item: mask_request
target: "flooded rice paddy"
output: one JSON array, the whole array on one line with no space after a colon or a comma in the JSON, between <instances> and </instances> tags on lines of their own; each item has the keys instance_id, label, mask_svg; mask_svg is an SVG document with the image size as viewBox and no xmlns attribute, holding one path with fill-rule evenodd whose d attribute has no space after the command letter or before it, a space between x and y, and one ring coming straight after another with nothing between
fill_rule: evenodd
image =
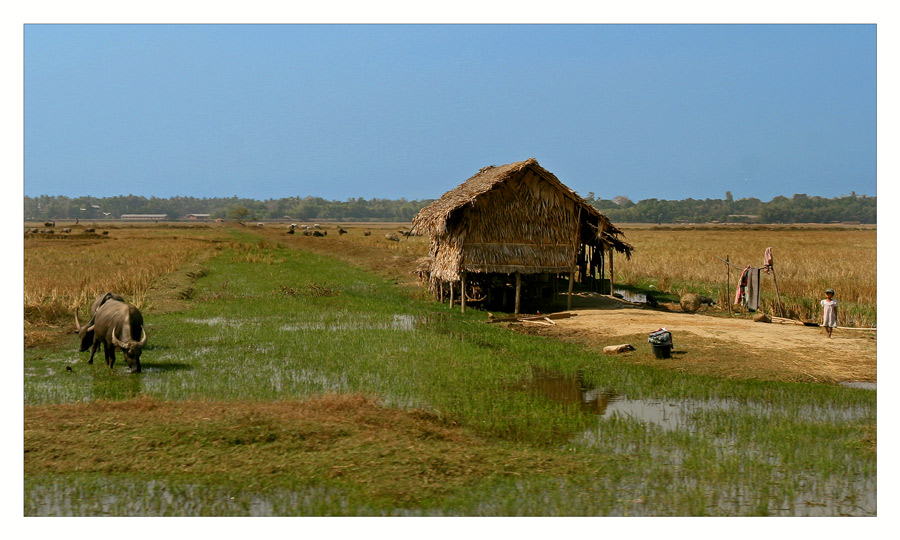
<instances>
[{"instance_id":1,"label":"flooded rice paddy","mask_svg":"<svg viewBox=\"0 0 900 540\"><path fill-rule=\"evenodd\" d=\"M788 406L777 402L728 399L670 399L629 395L613 387L589 383L581 374L567 375L533 366L530 375L508 390L538 396L594 416L596 421L586 429L572 434L567 444L604 454L626 455L641 451L650 452L655 466L670 475L671 484L696 491L705 501L715 501L714 514L746 515L750 507L755 514L804 516L877 515L875 475L806 473L782 462L788 458L754 443L753 438L731 432L734 417L743 422L773 423L788 417L829 426L868 420L873 412L867 407L836 404L832 406ZM319 361L308 334L325 332L351 350L359 330L367 331L367 342L377 344L381 336L418 331L432 323L428 317L405 314L370 315L347 312L333 312L323 316L309 315L285 320L277 317L199 317L184 320L196 341L183 348L179 342L150 345L141 376L130 375L121 360L111 372L101 364L85 365L86 354L56 353L43 358L40 367L26 365L26 403L131 399L145 392L168 400L207 395L241 398L234 381L259 390L260 399L366 390L381 396L387 405L403 407L428 407L414 391L398 392L395 382L398 370L408 370L405 359L409 344L394 344L391 354L377 353L378 369L355 369L368 360L356 352L340 353L345 369L337 371ZM386 511L353 506L339 490L310 489L228 494L214 487L174 485L155 480L116 481L115 492L99 498L81 495L84 479L73 482L37 481L26 490L26 515L94 515L323 515L344 507L348 515L378 515ZM765 481L792 486L782 498L760 502L759 486L737 484L728 492L706 493L709 489L687 470L696 459L688 445L648 444L643 450L615 435L624 423L640 431L696 441L695 445L718 456L716 462L735 462L741 467L760 467ZM569 495L582 489L575 479L558 479L558 487L516 482L505 485L496 497L483 495L477 505L460 511L470 515L553 514L553 508L564 508L567 515L595 515L599 510ZM618 502L617 506L601 511L606 515L659 515L660 507ZM605 488L620 490L627 502L643 491L665 493L667 487L656 486L652 478L648 486L622 484ZM391 510L394 515L454 515L441 509ZM239 356L223 363L219 359L235 355L234 341L250 332L259 338L244 341ZM845 383L849 390L870 387L865 383Z\"/></svg>"},{"instance_id":2,"label":"flooded rice paddy","mask_svg":"<svg viewBox=\"0 0 900 540\"><path fill-rule=\"evenodd\" d=\"M693 399L657 399L653 398L631 399L614 391L586 384L581 375L567 376L533 366L533 378L519 386L521 388L565 405L579 405L582 410L595 414L599 417L598 431L609 419L628 419L668 431L682 429L690 431L695 430L694 419L701 415L712 412L730 412L763 417L782 412L776 403L750 403L724 399L697 400ZM866 419L869 413L866 407L803 407L790 411L792 415L807 421L822 422L852 422Z\"/></svg>"},{"instance_id":3,"label":"flooded rice paddy","mask_svg":"<svg viewBox=\"0 0 900 540\"><path fill-rule=\"evenodd\" d=\"M614 424L623 422L641 426L648 432L685 433L703 440L717 454L736 461L749 468L751 462L758 463L776 478L781 474L783 455L760 448L729 432L733 419L739 417L764 424L787 417L815 423L838 424L864 421L872 414L867 407L843 406L804 406L787 409L777 403L748 402L729 399L681 399L631 398L613 390L587 384L580 373L568 376L532 366L532 377L515 388L567 406L575 406L598 417L595 425L574 436L572 442L577 445L626 454L635 449L622 446L616 439ZM802 516L877 515L876 480L873 476L838 474L824 477L811 474L807 477L778 478L780 483L796 486L792 497L764 510L766 514ZM675 445L653 448L654 461L678 472L690 458L690 451ZM719 497L718 510L727 512L730 507L737 514L747 507L756 496L753 491L735 487L734 493ZM642 515L639 505L631 510L630 515Z\"/></svg>"}]
</instances>

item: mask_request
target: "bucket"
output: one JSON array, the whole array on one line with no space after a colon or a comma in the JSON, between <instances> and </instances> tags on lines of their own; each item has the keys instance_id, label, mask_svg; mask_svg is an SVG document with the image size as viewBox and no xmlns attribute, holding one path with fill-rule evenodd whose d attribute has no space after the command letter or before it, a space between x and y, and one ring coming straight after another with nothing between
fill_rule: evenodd
<instances>
[{"instance_id":1,"label":"bucket","mask_svg":"<svg viewBox=\"0 0 900 540\"><path fill-rule=\"evenodd\" d=\"M671 333L664 328L660 328L660 329L650 334L648 341L651 344L655 357L659 359L670 358L673 345Z\"/></svg>"}]
</instances>

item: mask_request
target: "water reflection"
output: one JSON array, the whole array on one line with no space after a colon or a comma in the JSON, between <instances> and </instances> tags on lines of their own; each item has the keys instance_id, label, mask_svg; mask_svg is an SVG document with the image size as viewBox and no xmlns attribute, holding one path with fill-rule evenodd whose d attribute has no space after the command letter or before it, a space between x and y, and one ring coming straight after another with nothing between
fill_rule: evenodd
<instances>
[{"instance_id":1,"label":"water reflection","mask_svg":"<svg viewBox=\"0 0 900 540\"><path fill-rule=\"evenodd\" d=\"M545 397L555 402L567 405L579 405L582 410L597 415L600 419L598 429L613 418L628 419L670 430L686 429L692 431L698 430L695 419L706 412L723 411L765 417L771 416L778 411L769 403L747 402L730 399L662 399L658 398L632 399L608 389L586 383L581 372L571 376L533 365L531 379L518 385L517 389ZM792 412L799 417L811 421L851 422L866 419L869 413L866 407L826 407L806 406ZM875 383L857 383L856 387L867 384Z\"/></svg>"},{"instance_id":2,"label":"water reflection","mask_svg":"<svg viewBox=\"0 0 900 540\"><path fill-rule=\"evenodd\" d=\"M648 301L646 294L641 293L637 293L632 291L622 289L618 289L614 291L614 295L623 299L629 302L636 303L647 303Z\"/></svg>"},{"instance_id":3,"label":"water reflection","mask_svg":"<svg viewBox=\"0 0 900 540\"><path fill-rule=\"evenodd\" d=\"M855 388L871 390L877 390L877 383L873 382L853 381L844 381L839 383L842 386L851 388Z\"/></svg>"},{"instance_id":4,"label":"water reflection","mask_svg":"<svg viewBox=\"0 0 900 540\"><path fill-rule=\"evenodd\" d=\"M382 319L361 315L352 316L329 321L306 321L281 325L280 330L290 332L316 330L333 331L380 330L414 331L432 322L431 317L406 314L394 314L391 319Z\"/></svg>"},{"instance_id":5,"label":"water reflection","mask_svg":"<svg viewBox=\"0 0 900 540\"><path fill-rule=\"evenodd\" d=\"M574 377L560 374L537 366L532 366L532 379L523 386L533 394L543 396L555 402L567 405L579 405L583 411L603 416L609 403L616 398L615 394L601 390L595 386L590 386L585 383L581 372L576 373Z\"/></svg>"}]
</instances>

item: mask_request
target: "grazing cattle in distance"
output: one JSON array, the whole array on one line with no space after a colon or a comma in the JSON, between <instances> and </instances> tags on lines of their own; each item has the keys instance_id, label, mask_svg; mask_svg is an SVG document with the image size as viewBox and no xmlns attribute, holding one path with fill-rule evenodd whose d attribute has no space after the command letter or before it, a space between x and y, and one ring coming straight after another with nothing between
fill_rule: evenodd
<instances>
[{"instance_id":1,"label":"grazing cattle in distance","mask_svg":"<svg viewBox=\"0 0 900 540\"><path fill-rule=\"evenodd\" d=\"M113 368L115 361L115 352L117 348L123 351L126 362L133 373L141 373L140 356L147 342L147 335L143 325L142 313L136 307L128 303L112 299L108 299L102 304L84 329L84 333L93 332L94 337L91 349L91 355L88 363L92 364L94 355L101 344L103 345L105 358L108 367ZM80 352L87 351L83 340Z\"/></svg>"},{"instance_id":2,"label":"grazing cattle in distance","mask_svg":"<svg viewBox=\"0 0 900 540\"><path fill-rule=\"evenodd\" d=\"M347 234L347 231L345 230L341 227L340 226L338 231L340 235Z\"/></svg>"},{"instance_id":3,"label":"grazing cattle in distance","mask_svg":"<svg viewBox=\"0 0 900 540\"><path fill-rule=\"evenodd\" d=\"M366 230L363 232L364 236L369 236L371 235L371 231L367 230Z\"/></svg>"},{"instance_id":4,"label":"grazing cattle in distance","mask_svg":"<svg viewBox=\"0 0 900 540\"><path fill-rule=\"evenodd\" d=\"M48 228L56 227L55 226L55 220L53 221L48 221L44 223L44 226Z\"/></svg>"},{"instance_id":5,"label":"grazing cattle in distance","mask_svg":"<svg viewBox=\"0 0 900 540\"><path fill-rule=\"evenodd\" d=\"M387 233L384 237L391 241L395 241L399 242L401 240L400 239L396 234L392 233Z\"/></svg>"},{"instance_id":6,"label":"grazing cattle in distance","mask_svg":"<svg viewBox=\"0 0 900 540\"><path fill-rule=\"evenodd\" d=\"M89 233L94 233L95 231L95 229L93 228L86 228L84 232Z\"/></svg>"},{"instance_id":7,"label":"grazing cattle in distance","mask_svg":"<svg viewBox=\"0 0 900 540\"><path fill-rule=\"evenodd\" d=\"M62 230L63 233L71 233L72 229L68 227L64 228Z\"/></svg>"}]
</instances>

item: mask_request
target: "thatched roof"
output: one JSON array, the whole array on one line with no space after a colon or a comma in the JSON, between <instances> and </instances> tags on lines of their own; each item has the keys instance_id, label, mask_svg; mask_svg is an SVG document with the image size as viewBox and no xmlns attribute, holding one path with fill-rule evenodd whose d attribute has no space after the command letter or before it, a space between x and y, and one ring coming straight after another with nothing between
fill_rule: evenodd
<instances>
[{"instance_id":1,"label":"thatched roof","mask_svg":"<svg viewBox=\"0 0 900 540\"><path fill-rule=\"evenodd\" d=\"M487 167L421 210L413 219L412 232L431 235L431 275L450 282L458 279L459 272L547 273L569 271L575 263L575 257L582 244L613 248L629 257L633 248L619 238L623 233L604 216L533 159L496 167Z\"/></svg>"},{"instance_id":2,"label":"thatched roof","mask_svg":"<svg viewBox=\"0 0 900 540\"><path fill-rule=\"evenodd\" d=\"M625 235L617 228L601 213L582 198L573 190L564 184L552 173L541 167L535 158L505 165L484 167L477 173L455 188L449 191L422 209L413 219L412 229L414 233L435 235L446 232L446 225L451 214L465 205L474 203L475 199L493 189L500 184L521 173L524 169L529 168L574 201L585 211L603 225L603 238L618 251L629 255L634 248L616 237Z\"/></svg>"}]
</instances>

